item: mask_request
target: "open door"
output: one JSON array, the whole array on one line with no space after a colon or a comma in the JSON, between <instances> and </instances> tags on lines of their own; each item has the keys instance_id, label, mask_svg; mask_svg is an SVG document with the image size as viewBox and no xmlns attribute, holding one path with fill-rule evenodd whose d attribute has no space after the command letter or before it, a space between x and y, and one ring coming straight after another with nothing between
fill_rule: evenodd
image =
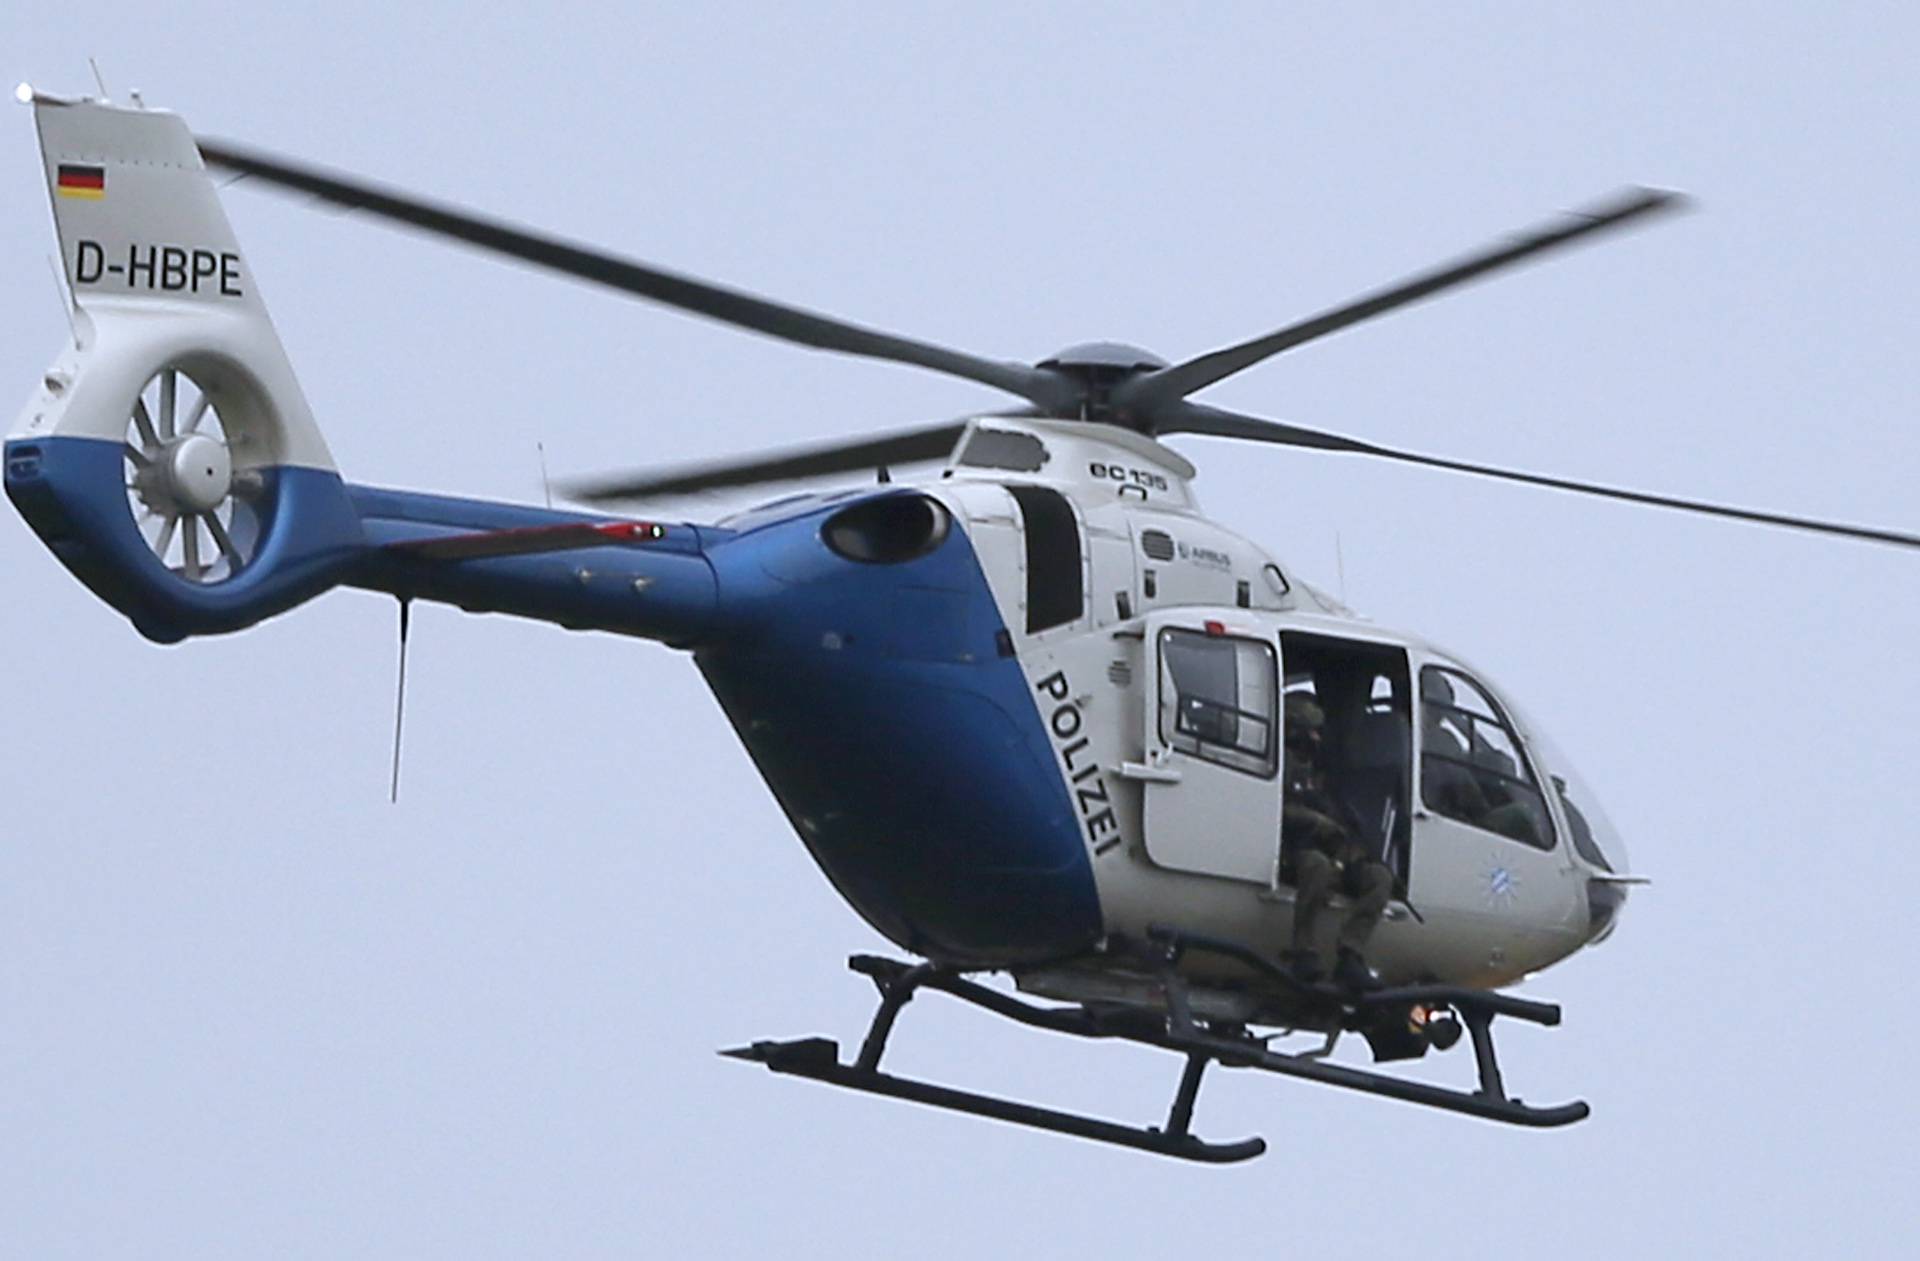
<instances>
[{"instance_id":1,"label":"open door","mask_svg":"<svg viewBox=\"0 0 1920 1261\"><path fill-rule=\"evenodd\" d=\"M1409 875L1412 703L1408 656L1403 645L1305 631L1284 631L1280 636L1285 663L1283 713L1289 703L1307 702L1321 715L1321 738L1312 756L1323 798L1314 808L1330 816L1367 857L1387 865L1403 890ZM1297 779L1291 769L1285 777L1292 792Z\"/></svg>"},{"instance_id":2,"label":"open door","mask_svg":"<svg viewBox=\"0 0 1920 1261\"><path fill-rule=\"evenodd\" d=\"M1149 858L1164 867L1272 885L1279 849L1281 728L1279 723L1280 663L1276 638L1231 630L1199 609L1152 614L1146 624L1147 689L1144 717L1145 840ZM1221 610L1219 616L1244 626L1244 610Z\"/></svg>"}]
</instances>

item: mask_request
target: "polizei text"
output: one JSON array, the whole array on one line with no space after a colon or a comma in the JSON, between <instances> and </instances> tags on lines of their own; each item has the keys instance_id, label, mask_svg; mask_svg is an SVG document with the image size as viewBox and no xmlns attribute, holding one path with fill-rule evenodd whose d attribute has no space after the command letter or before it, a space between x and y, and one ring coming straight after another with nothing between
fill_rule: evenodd
<instances>
[{"instance_id":1,"label":"polizei text","mask_svg":"<svg viewBox=\"0 0 1920 1261\"><path fill-rule=\"evenodd\" d=\"M1044 699L1040 707L1067 774L1070 788L1094 855L1102 855L1119 844L1121 838L1108 787L1093 754L1089 738L1083 734L1084 718L1079 706L1070 699L1070 686L1063 671L1056 671L1035 683L1036 690Z\"/></svg>"}]
</instances>

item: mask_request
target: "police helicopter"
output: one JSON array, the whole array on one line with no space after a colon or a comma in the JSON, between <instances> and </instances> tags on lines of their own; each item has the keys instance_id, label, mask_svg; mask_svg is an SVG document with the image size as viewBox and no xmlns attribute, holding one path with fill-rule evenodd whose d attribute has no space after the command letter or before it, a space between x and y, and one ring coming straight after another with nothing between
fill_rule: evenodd
<instances>
[{"instance_id":1,"label":"police helicopter","mask_svg":"<svg viewBox=\"0 0 1920 1261\"><path fill-rule=\"evenodd\" d=\"M1210 1142L1191 1132L1194 1101L1209 1064L1277 1074L1501 1122L1551 1128L1587 1117L1587 1104L1528 1105L1505 1088L1491 1028L1498 1017L1557 1025L1559 1008L1502 990L1614 932L1632 884L1625 847L1575 770L1507 693L1453 652L1360 618L1261 546L1201 514L1193 464L1160 440L1197 433L1378 458L1913 548L1912 534L1682 500L1420 454L1207 406L1191 395L1286 350L1453 287L1646 220L1680 204L1675 194L1636 188L1285 328L1177 363L1113 342L1078 345L1033 364L1000 361L845 322L191 132L174 113L23 89L36 121L70 305L72 340L46 371L4 447L6 495L60 562L153 642L238 631L342 585L398 598L431 601L652 640L691 655L802 842L847 903L915 962L854 956L880 997L862 1045L848 1057L827 1038L760 1041L725 1053L823 1083L1182 1158L1225 1163L1259 1155L1262 1139ZM220 204L213 171L294 191L787 342L955 375L1015 395L1020 408L846 442L577 483L583 512L446 497L347 482L337 469ZM1162 1047L1185 1061L1167 1117L1158 1125L1125 1125L883 1072L880 1061L903 1005L928 989L1039 1030ZM613 504L859 471L875 477L862 487L804 490L707 524L612 512ZM1457 1089L1331 1058L1342 1036L1360 1034L1377 1066L1449 1049L1467 1034L1478 1081Z\"/></svg>"}]
</instances>

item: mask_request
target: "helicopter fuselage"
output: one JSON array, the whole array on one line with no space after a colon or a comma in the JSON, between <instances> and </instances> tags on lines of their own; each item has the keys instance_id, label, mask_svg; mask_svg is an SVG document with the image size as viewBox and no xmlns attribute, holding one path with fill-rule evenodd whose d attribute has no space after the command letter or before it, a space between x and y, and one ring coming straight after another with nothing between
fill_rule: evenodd
<instances>
[{"instance_id":1,"label":"helicopter fuselage","mask_svg":"<svg viewBox=\"0 0 1920 1261\"><path fill-rule=\"evenodd\" d=\"M668 524L649 542L452 560L421 559L421 544L610 519L340 484L332 504L321 473L285 510L308 519L265 530L269 539L306 539L309 549L204 591L168 582L100 470L120 458L117 445L58 434L9 443L8 492L72 568L157 640L230 629L332 582L666 641L691 652L791 823L836 888L876 928L901 946L953 965L1025 969L1024 981L1075 997L1106 984L1098 950L1168 923L1278 953L1290 939L1293 894L1282 859L1284 696L1317 687L1358 790L1349 819L1397 873L1397 895L1368 950L1384 977L1501 985L1549 964L1610 929L1622 892L1610 879L1619 848L1594 806L1569 797L1570 773L1477 674L1429 644L1361 621L1254 544L1200 516L1190 493L1191 465L1160 443L1108 426L998 418L973 422L950 463L926 480L791 496L710 526ZM1434 671L1479 695L1478 715L1456 714L1452 753L1496 764L1466 772L1510 791L1503 822L1434 807ZM1193 694L1225 665L1225 695ZM248 590L291 573L299 579L287 592ZM1183 680L1167 655L1194 660Z\"/></svg>"},{"instance_id":2,"label":"helicopter fuselage","mask_svg":"<svg viewBox=\"0 0 1920 1261\"><path fill-rule=\"evenodd\" d=\"M1228 939L1271 957L1289 943L1294 909L1286 825L1303 765L1324 784L1323 811L1394 878L1396 897L1367 954L1386 979L1500 985L1546 965L1611 929L1623 896L1618 843L1571 770L1484 679L1432 645L1361 621L1253 543L1200 515L1185 458L1134 429L1088 420L985 418L913 437L959 435L945 466L923 480L793 495L711 525L652 523L350 485L341 479L253 283L162 292L87 267L92 256L178 239L243 265L194 139L175 115L33 96L63 257L73 266L72 342L44 375L5 448L6 492L64 565L157 642L240 630L339 584L657 640L691 652L796 831L845 898L887 938L945 965L1012 969L1030 986L1083 997L1129 983L1117 961L1155 925ZM1086 373L1112 416L1144 408L1181 432L1230 432L1251 422L1119 386L1100 374L1161 372L1143 351L1096 345L1029 369L912 350L1066 404ZM1286 712L1319 713L1321 744L1288 749ZM1196 389L1198 360L1164 388Z\"/></svg>"},{"instance_id":3,"label":"helicopter fuselage","mask_svg":"<svg viewBox=\"0 0 1920 1261\"><path fill-rule=\"evenodd\" d=\"M1483 677L1431 644L1363 621L1248 540L1205 519L1193 504L1186 461L1158 443L1106 427L999 418L975 422L947 466L926 480L793 495L707 527L672 526L652 548L482 560L443 570L385 557L348 579L361 586L659 638L689 649L802 841L839 891L879 931L906 948L955 964L1026 969L1033 984L1075 995L1096 981L1083 965L1050 966L1169 923L1200 929L1277 954L1290 940L1294 894L1282 861L1284 696L1317 689L1340 722L1345 772L1361 786L1349 818L1396 871L1398 893L1368 952L1386 977L1500 985L1549 964L1610 929L1622 897L1605 854L1620 847L1566 768ZM1183 638L1238 646L1250 669L1230 704L1238 730L1223 750L1179 733L1179 686L1162 657ZM459 528L496 530L544 523L550 514L356 489L371 543L393 543ZM1507 789L1505 809L1448 810L1432 781L1449 773ZM1440 712L1435 673L1451 688L1477 690L1476 714ZM1463 772L1446 758L1460 753L1489 766Z\"/></svg>"},{"instance_id":4,"label":"helicopter fuselage","mask_svg":"<svg viewBox=\"0 0 1920 1261\"><path fill-rule=\"evenodd\" d=\"M1185 461L1157 443L1104 427L998 419L976 422L949 465L925 484L792 498L726 523L741 532L711 552L730 631L695 651L699 664L796 829L839 889L875 926L902 946L953 962L1029 968L1167 923L1199 928L1278 954L1290 937L1293 894L1282 859L1284 695L1319 688L1329 711L1344 703L1344 760L1362 802L1389 817L1371 839L1399 878L1398 895L1369 952L1387 977L1499 985L1552 963L1610 928L1619 900L1603 851L1620 849L1595 808L1573 806L1567 776L1508 705L1458 660L1417 639L1366 624L1248 541L1197 514ZM1162 656L1184 642L1243 647L1235 732L1181 733L1179 685ZM896 559L851 560L833 545L837 526L891 499L924 496L938 503L952 525ZM1422 797L1458 753L1507 764L1478 772L1526 802L1476 819ZM1480 693L1471 719L1414 695L1423 670ZM1486 727L1476 748L1433 748L1449 724ZM1036 983L1072 989L1071 968ZM1365 681L1365 697L1333 695ZM1571 843L1578 827L1591 858Z\"/></svg>"}]
</instances>

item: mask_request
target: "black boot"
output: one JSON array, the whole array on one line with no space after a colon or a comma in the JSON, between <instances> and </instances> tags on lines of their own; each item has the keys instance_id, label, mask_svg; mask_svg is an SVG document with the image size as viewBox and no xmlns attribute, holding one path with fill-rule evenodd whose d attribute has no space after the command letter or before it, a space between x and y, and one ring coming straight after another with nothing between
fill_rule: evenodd
<instances>
[{"instance_id":1,"label":"black boot","mask_svg":"<svg viewBox=\"0 0 1920 1261\"><path fill-rule=\"evenodd\" d=\"M1334 981L1342 987L1356 993L1369 991L1379 988L1381 984L1380 978L1365 962L1359 952L1343 946L1339 951L1334 973Z\"/></svg>"},{"instance_id":2,"label":"black boot","mask_svg":"<svg viewBox=\"0 0 1920 1261\"><path fill-rule=\"evenodd\" d=\"M1290 976L1301 986L1312 986L1317 984L1325 974L1318 954L1311 950L1303 949L1290 951L1283 955L1281 961Z\"/></svg>"}]
</instances>

